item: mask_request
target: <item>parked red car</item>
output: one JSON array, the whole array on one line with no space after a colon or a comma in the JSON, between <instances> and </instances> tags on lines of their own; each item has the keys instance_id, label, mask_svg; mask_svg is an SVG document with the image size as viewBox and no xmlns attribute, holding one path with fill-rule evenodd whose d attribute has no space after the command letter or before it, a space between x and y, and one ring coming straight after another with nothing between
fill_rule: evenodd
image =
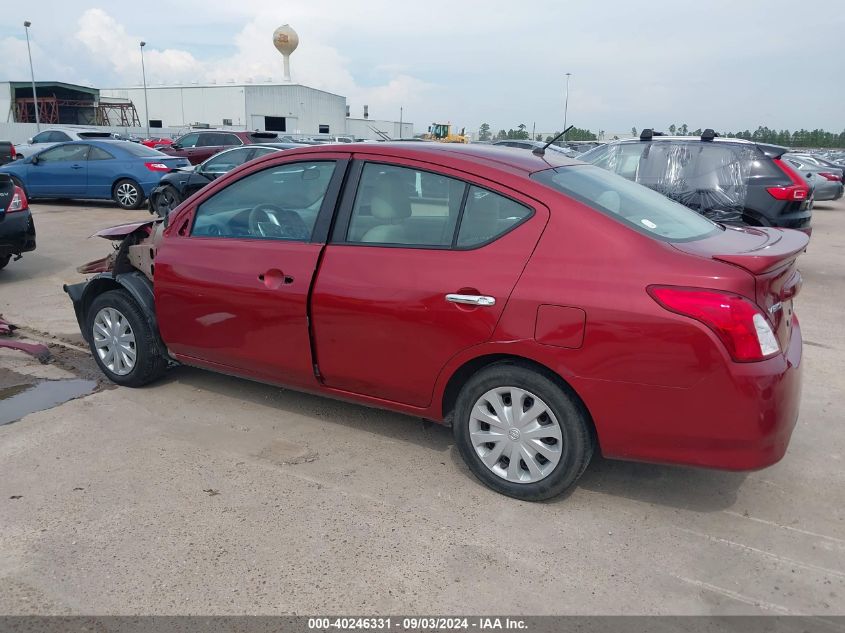
<instances>
[{"instance_id":1,"label":"parked red car","mask_svg":"<svg viewBox=\"0 0 845 633\"><path fill-rule=\"evenodd\" d=\"M194 165L198 164L225 149L246 144L271 142L278 139L278 134L274 132L223 130L197 130L181 136L168 146L157 147L159 150L169 155L187 158Z\"/></svg>"},{"instance_id":2,"label":"parked red car","mask_svg":"<svg viewBox=\"0 0 845 633\"><path fill-rule=\"evenodd\" d=\"M318 146L271 154L234 169L177 207L166 221L134 224L103 231L102 236L125 241L115 254L80 270L100 273L88 282L67 286L83 333L103 373L119 385L140 386L160 377L174 361L432 419L453 426L456 444L473 473L495 491L526 500L546 499L574 485L597 448L607 457L744 470L768 466L783 457L799 410L802 342L792 301L802 285L795 261L809 241L804 233L786 229L724 227L648 189L604 170L565 157L490 146L391 143Z\"/></svg>"},{"instance_id":3,"label":"parked red car","mask_svg":"<svg viewBox=\"0 0 845 633\"><path fill-rule=\"evenodd\" d=\"M157 149L163 146L169 146L173 144L174 140L169 138L161 137L154 137L141 140L140 143L150 148Z\"/></svg>"}]
</instances>

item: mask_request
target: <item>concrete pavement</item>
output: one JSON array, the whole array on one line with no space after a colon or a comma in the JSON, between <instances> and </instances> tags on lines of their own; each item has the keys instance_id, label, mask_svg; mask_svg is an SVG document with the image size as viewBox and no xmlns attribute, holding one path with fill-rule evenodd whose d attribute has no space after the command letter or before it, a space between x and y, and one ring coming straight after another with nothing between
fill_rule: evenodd
<instances>
[{"instance_id":1,"label":"concrete pavement","mask_svg":"<svg viewBox=\"0 0 845 633\"><path fill-rule=\"evenodd\" d=\"M845 377L845 202L817 204L812 245L800 263L805 284L796 305L805 338L805 384L801 416L786 459L765 471L742 474L595 460L570 496L537 505L493 494L474 479L461 462L449 430L414 419L188 368L173 370L163 381L140 390L107 388L0 428L0 614L322 614L326 613L527 614L845 614L845 436L843 432ZM107 203L34 204L39 249L0 273L0 312L42 340L81 343L73 311L60 285L82 279L73 268L108 252L106 240L85 238L99 228L149 215L121 211ZM44 369L12 352L0 354L0 368L51 378L94 372L93 362L84 353L66 349L59 369Z\"/></svg>"}]
</instances>

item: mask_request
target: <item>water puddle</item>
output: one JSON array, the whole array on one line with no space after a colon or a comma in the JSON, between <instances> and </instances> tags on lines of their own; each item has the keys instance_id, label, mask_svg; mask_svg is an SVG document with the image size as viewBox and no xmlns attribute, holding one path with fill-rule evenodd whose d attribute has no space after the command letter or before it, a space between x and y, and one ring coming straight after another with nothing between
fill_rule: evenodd
<instances>
[{"instance_id":1,"label":"water puddle","mask_svg":"<svg viewBox=\"0 0 845 633\"><path fill-rule=\"evenodd\" d=\"M49 409L73 399L92 393L97 385L96 381L79 379L65 379L61 380L43 380L31 385L17 385L5 388L0 388L0 425L7 424L18 420L28 414Z\"/></svg>"}]
</instances>

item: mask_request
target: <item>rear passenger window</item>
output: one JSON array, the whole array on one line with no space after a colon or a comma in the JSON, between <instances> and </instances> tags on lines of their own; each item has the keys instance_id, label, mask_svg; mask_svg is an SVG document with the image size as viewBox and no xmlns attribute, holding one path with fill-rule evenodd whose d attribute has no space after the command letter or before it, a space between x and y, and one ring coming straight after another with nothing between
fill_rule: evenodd
<instances>
[{"instance_id":1,"label":"rear passenger window","mask_svg":"<svg viewBox=\"0 0 845 633\"><path fill-rule=\"evenodd\" d=\"M467 248L481 245L500 237L527 218L531 216L533 210L521 204L497 194L475 186L471 186L468 195L465 209L462 217L458 234L457 246Z\"/></svg>"},{"instance_id":2,"label":"rear passenger window","mask_svg":"<svg viewBox=\"0 0 845 633\"><path fill-rule=\"evenodd\" d=\"M429 172L396 166L367 163L363 169L353 208L346 242L441 247L451 246L460 211L466 185L461 181Z\"/></svg>"}]
</instances>

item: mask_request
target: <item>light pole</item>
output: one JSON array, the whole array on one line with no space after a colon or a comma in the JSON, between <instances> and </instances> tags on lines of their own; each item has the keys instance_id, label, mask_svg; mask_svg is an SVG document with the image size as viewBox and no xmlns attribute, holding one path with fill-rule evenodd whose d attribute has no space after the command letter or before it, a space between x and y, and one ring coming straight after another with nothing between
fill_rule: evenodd
<instances>
[{"instance_id":1,"label":"light pole","mask_svg":"<svg viewBox=\"0 0 845 633\"><path fill-rule=\"evenodd\" d=\"M400 106L400 119L399 138L403 138L403 106Z\"/></svg>"},{"instance_id":2,"label":"light pole","mask_svg":"<svg viewBox=\"0 0 845 633\"><path fill-rule=\"evenodd\" d=\"M150 139L149 119L149 115L147 93L147 86L146 82L144 60L143 49L146 43L141 40L140 45L142 68L143 89L144 93L145 111L146 133L146 137Z\"/></svg>"},{"instance_id":3,"label":"light pole","mask_svg":"<svg viewBox=\"0 0 845 633\"><path fill-rule=\"evenodd\" d=\"M24 24L26 35L28 53L31 75L32 88L35 118L38 132L40 132L40 122L35 83L34 76L31 53L29 35L29 28L31 25L31 21L25 21Z\"/></svg>"},{"instance_id":4,"label":"light pole","mask_svg":"<svg viewBox=\"0 0 845 633\"><path fill-rule=\"evenodd\" d=\"M565 73L566 77L566 91L565 102L564 125L564 130L566 130L567 126L568 103L569 93L569 81L571 76L570 72ZM566 141L566 133L564 133L564 141Z\"/></svg>"}]
</instances>

